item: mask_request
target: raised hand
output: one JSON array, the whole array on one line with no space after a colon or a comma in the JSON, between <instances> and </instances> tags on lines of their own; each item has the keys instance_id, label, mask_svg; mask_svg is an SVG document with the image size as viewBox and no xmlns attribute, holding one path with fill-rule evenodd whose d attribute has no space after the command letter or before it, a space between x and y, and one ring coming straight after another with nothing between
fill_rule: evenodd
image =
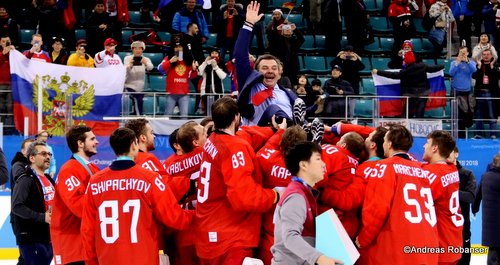
<instances>
[{"instance_id":1,"label":"raised hand","mask_svg":"<svg viewBox=\"0 0 500 265\"><path fill-rule=\"evenodd\" d=\"M256 1L251 1L249 5L247 7L246 17L246 21L251 23L254 24L258 22L264 15L265 14L258 14L259 8L260 8L260 4Z\"/></svg>"}]
</instances>

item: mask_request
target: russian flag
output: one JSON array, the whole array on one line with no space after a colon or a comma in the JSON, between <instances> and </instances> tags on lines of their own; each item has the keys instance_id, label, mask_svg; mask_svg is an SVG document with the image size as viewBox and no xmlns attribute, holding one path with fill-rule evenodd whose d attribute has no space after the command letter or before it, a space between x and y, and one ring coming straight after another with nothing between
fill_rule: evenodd
<instances>
[{"instance_id":1,"label":"russian flag","mask_svg":"<svg viewBox=\"0 0 500 265\"><path fill-rule=\"evenodd\" d=\"M388 78L377 75L373 75L373 78L377 93L380 98L379 100L380 104L380 116L400 116L405 106L405 100L400 98L401 94L400 87L400 80ZM434 73L427 73L427 77L431 91L428 97L446 97L446 88L444 80L444 71L442 70ZM442 98L429 98L426 105L426 110L442 107L446 107L446 99Z\"/></svg>"},{"instance_id":2,"label":"russian flag","mask_svg":"<svg viewBox=\"0 0 500 265\"><path fill-rule=\"evenodd\" d=\"M71 116L74 124L84 124L91 127L96 135L107 136L119 126L118 121L104 121L103 117L110 116L114 117L120 116L122 91L124 87L125 75L125 67L92 68L76 67L47 63L28 59L18 51L10 51L10 66L12 85L12 92L14 107L14 119L17 131L24 131L24 117L29 117L29 134L36 134L37 128L37 121L38 87L42 88L43 129L56 136L65 134L65 124ZM70 93L72 98L71 106L66 106L66 97Z\"/></svg>"}]
</instances>

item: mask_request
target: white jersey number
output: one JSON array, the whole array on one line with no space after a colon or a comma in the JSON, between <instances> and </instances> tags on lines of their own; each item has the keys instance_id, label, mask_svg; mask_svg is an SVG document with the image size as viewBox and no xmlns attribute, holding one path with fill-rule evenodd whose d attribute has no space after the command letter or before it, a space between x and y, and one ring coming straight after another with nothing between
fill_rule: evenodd
<instances>
[{"instance_id":1,"label":"white jersey number","mask_svg":"<svg viewBox=\"0 0 500 265\"><path fill-rule=\"evenodd\" d=\"M415 211L405 211L405 218L411 223L420 223L424 218L433 228L437 221L433 200L430 188L421 188L419 193L420 197L425 198L424 206L428 211L422 215L422 208L417 199L411 198L409 192L412 191L417 191L417 186L413 183L408 183L404 186L403 191L404 195L404 199L407 205L415 207ZM415 216L411 214L414 212Z\"/></svg>"},{"instance_id":2,"label":"white jersey number","mask_svg":"<svg viewBox=\"0 0 500 265\"><path fill-rule=\"evenodd\" d=\"M107 244L111 244L115 242L119 237L119 231L120 233L119 224L119 209L117 200L110 200L106 201L103 201L98 208L100 224L101 236ZM122 210L124 213L128 213L132 210L132 217L130 227L130 231L131 243L138 243L137 232L137 228L140 210L140 202L139 198L134 200L129 200L123 205ZM108 208L110 215L105 214ZM108 228L112 229L108 233Z\"/></svg>"},{"instance_id":3,"label":"white jersey number","mask_svg":"<svg viewBox=\"0 0 500 265\"><path fill-rule=\"evenodd\" d=\"M198 203L202 203L206 201L208 199L209 191L209 186L211 166L211 163L204 161L201 166L200 169L200 180L201 184L198 188L197 195L197 199Z\"/></svg>"},{"instance_id":4,"label":"white jersey number","mask_svg":"<svg viewBox=\"0 0 500 265\"><path fill-rule=\"evenodd\" d=\"M450 198L449 205L449 209L452 215L451 217L452 221L456 227L458 227L463 226L464 222L464 218L462 214L458 212L460 208L459 199L459 191L457 190L458 191L453 192Z\"/></svg>"}]
</instances>

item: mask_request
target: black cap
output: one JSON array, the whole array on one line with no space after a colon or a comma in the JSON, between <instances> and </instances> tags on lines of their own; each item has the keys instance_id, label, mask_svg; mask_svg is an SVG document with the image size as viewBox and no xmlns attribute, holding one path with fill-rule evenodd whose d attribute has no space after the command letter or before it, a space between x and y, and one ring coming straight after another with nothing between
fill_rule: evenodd
<instances>
[{"instance_id":1,"label":"black cap","mask_svg":"<svg viewBox=\"0 0 500 265\"><path fill-rule=\"evenodd\" d=\"M354 46L348 45L344 47L343 50L344 51L353 51L353 47Z\"/></svg>"},{"instance_id":2,"label":"black cap","mask_svg":"<svg viewBox=\"0 0 500 265\"><path fill-rule=\"evenodd\" d=\"M58 37L53 37L52 40L52 44L54 44L56 42L60 42L63 46L65 45L65 41L64 38Z\"/></svg>"},{"instance_id":3,"label":"black cap","mask_svg":"<svg viewBox=\"0 0 500 265\"><path fill-rule=\"evenodd\" d=\"M332 67L332 71L336 69L341 72L342 72L342 70L341 66L337 65L335 65Z\"/></svg>"}]
</instances>

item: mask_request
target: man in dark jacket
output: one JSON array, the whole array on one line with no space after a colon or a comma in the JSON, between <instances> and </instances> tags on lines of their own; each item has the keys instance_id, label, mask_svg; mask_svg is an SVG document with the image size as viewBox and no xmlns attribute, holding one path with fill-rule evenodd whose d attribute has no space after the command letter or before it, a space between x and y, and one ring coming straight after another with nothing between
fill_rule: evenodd
<instances>
[{"instance_id":1,"label":"man in dark jacket","mask_svg":"<svg viewBox=\"0 0 500 265\"><path fill-rule=\"evenodd\" d=\"M53 257L49 226L51 219L51 204L55 193L54 186L54 182L48 174L44 174L44 171L49 168L52 155L48 150L46 144L41 142L34 142L28 147L27 155L30 165L26 173L19 176L13 191L11 209L13 216L13 222L16 228L16 241L21 251L23 257L27 264L49 265Z\"/></svg>"},{"instance_id":2,"label":"man in dark jacket","mask_svg":"<svg viewBox=\"0 0 500 265\"><path fill-rule=\"evenodd\" d=\"M497 114L493 105L493 100L488 98L499 96L499 89L498 82L500 78L500 70L493 59L491 50L486 49L482 51L482 59L476 63L477 71L472 74L472 76L475 80L474 94L477 100L476 103L475 115L476 123L476 130L477 130L475 138L480 138L484 136L483 131L484 129L483 120L489 121L490 135L491 138L496 138L496 133L492 130L496 130L497 120Z\"/></svg>"},{"instance_id":3,"label":"man in dark jacket","mask_svg":"<svg viewBox=\"0 0 500 265\"><path fill-rule=\"evenodd\" d=\"M413 59L410 61L405 60L406 68L396 72L384 71L380 71L376 69L371 70L373 74L400 80L401 96L409 96L408 108L409 112L407 117L411 118L424 118L425 108L430 92L430 89L426 74L428 73L437 72L444 69L444 65L427 65L421 62L417 62ZM402 117L406 117L406 114L402 112Z\"/></svg>"},{"instance_id":4,"label":"man in dark jacket","mask_svg":"<svg viewBox=\"0 0 500 265\"><path fill-rule=\"evenodd\" d=\"M460 204L461 212L464 218L464 224L462 233L463 235L463 247L467 249L471 248L470 213L471 204L474 203L476 186L476 179L472 171L463 167L462 166L457 159L459 155L459 151L457 147L453 151L448 158L448 162L456 165L459 173L460 182L459 187L459 200ZM470 263L471 253L463 252L458 264L461 265L465 265Z\"/></svg>"},{"instance_id":5,"label":"man in dark jacket","mask_svg":"<svg viewBox=\"0 0 500 265\"><path fill-rule=\"evenodd\" d=\"M22 174L26 173L27 166L30 164L26 156L27 154L28 148L34 140L31 138L27 138L22 142L21 147L21 151L17 152L11 162L10 180L11 186L11 190L13 190L15 186L16 181ZM12 227L14 234L17 234L16 226L14 223L14 216L11 211L11 219L10 219ZM23 257L20 254L17 265L21 265L25 264Z\"/></svg>"},{"instance_id":6,"label":"man in dark jacket","mask_svg":"<svg viewBox=\"0 0 500 265\"><path fill-rule=\"evenodd\" d=\"M343 68L338 65L334 65L331 74L332 78L326 81L323 86L323 91L327 97L325 103L324 116L331 117L335 119L330 123L333 124L337 121L345 118L346 112L345 114L346 101L345 96L354 94L354 91L350 83L342 78L341 77L343 74Z\"/></svg>"},{"instance_id":7,"label":"man in dark jacket","mask_svg":"<svg viewBox=\"0 0 500 265\"><path fill-rule=\"evenodd\" d=\"M4 153L1 147L0 150L0 185L4 185L8 180L8 173L6 161Z\"/></svg>"},{"instance_id":8,"label":"man in dark jacket","mask_svg":"<svg viewBox=\"0 0 500 265\"><path fill-rule=\"evenodd\" d=\"M172 21L172 28L175 33L179 33L182 32L187 34L187 25L192 22L197 24L200 30L202 37L202 43L205 43L209 36L208 26L205 18L202 11L195 9L196 4L196 0L186 0L186 6L176 13Z\"/></svg>"},{"instance_id":9,"label":"man in dark jacket","mask_svg":"<svg viewBox=\"0 0 500 265\"><path fill-rule=\"evenodd\" d=\"M238 83L240 87L239 96L237 101L242 120L242 125L265 125L271 122L272 115L276 115L279 118L284 118L292 122L293 115L292 110L297 96L291 91L279 86L277 83L281 76L282 68L281 62L275 56L267 54L259 57L255 63L255 71L250 67L249 54L249 46L254 25L262 18L263 14L258 14L259 4L250 3L247 8L246 20L238 36L235 46L234 54L236 66L236 74ZM300 99L304 112L305 114L305 103Z\"/></svg>"},{"instance_id":10,"label":"man in dark jacket","mask_svg":"<svg viewBox=\"0 0 500 265\"><path fill-rule=\"evenodd\" d=\"M500 252L500 237L496 236L500 233L500 213L498 210L498 205L500 205L500 154L497 154L494 158L487 172L483 174L479 187L476 193L476 197L472 209L472 213L475 214L479 211L481 201L483 202L482 219L482 245L489 247L487 259L487 265L499 264L498 263Z\"/></svg>"}]
</instances>

